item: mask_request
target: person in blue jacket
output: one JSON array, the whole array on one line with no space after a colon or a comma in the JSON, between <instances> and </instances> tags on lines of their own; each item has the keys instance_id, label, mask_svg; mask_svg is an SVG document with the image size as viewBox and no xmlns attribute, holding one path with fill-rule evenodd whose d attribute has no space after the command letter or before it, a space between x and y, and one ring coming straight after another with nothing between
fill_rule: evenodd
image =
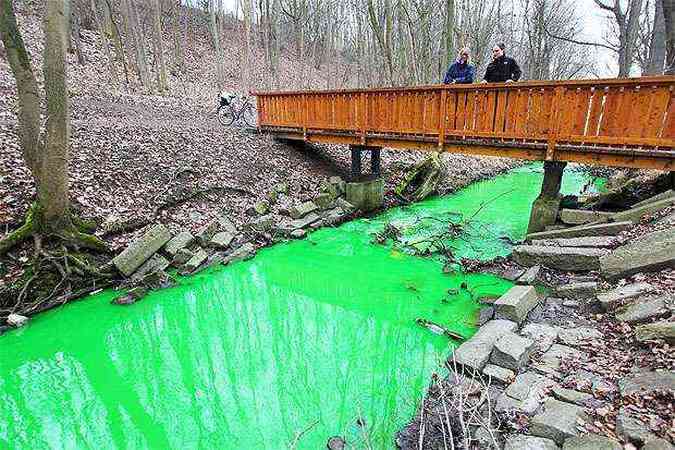
<instances>
[{"instance_id":1,"label":"person in blue jacket","mask_svg":"<svg viewBox=\"0 0 675 450\"><path fill-rule=\"evenodd\" d=\"M446 74L443 82L444 84L463 83L468 84L473 83L475 75L475 67L470 62L470 53L468 48L462 48L459 53L457 60L450 66Z\"/></svg>"}]
</instances>

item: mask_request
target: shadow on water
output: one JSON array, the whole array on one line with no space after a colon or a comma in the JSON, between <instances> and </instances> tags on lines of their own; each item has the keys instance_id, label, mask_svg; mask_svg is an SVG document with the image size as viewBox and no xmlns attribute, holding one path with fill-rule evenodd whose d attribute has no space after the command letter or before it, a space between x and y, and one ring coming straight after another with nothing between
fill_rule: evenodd
<instances>
[{"instance_id":1,"label":"shadow on water","mask_svg":"<svg viewBox=\"0 0 675 450\"><path fill-rule=\"evenodd\" d=\"M502 236L516 240L523 237L531 202L538 193L541 171L524 168L445 197L389 211L374 219L353 221L339 228L319 230L306 239L263 250L255 259L181 280L179 287L153 293L132 307L121 308L108 303L117 294L109 291L35 318L28 327L0 337L0 448L217 448L221 449L286 448L304 430L296 448L321 449L330 436L339 434L358 447L391 448L394 433L413 413L431 374L448 353L449 341L413 324L417 317L429 319L467 336L474 332L477 295L500 295L512 284L489 275L441 274L441 261L412 256L394 247L370 245L371 235L393 219L403 225L405 238L413 240L432 232L437 222L423 217L444 217L449 214L473 215L480 205L507 191L498 201L491 201L473 218L480 233L473 235L474 243L455 242L457 255L487 257L509 253L509 243ZM575 193L587 179L581 174L566 178L564 190Z\"/></svg>"}]
</instances>

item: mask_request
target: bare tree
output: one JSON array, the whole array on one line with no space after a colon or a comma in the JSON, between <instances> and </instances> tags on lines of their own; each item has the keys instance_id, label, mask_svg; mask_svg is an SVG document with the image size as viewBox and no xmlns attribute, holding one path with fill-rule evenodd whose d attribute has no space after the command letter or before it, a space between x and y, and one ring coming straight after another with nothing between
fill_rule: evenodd
<instances>
[{"instance_id":1,"label":"bare tree","mask_svg":"<svg viewBox=\"0 0 675 450\"><path fill-rule=\"evenodd\" d=\"M100 43L104 51L108 65L108 71L110 75L112 84L115 91L119 89L120 84L117 70L108 39L108 35L105 30L100 19L96 2L96 0L91 0L91 5L97 30L99 31Z\"/></svg>"},{"instance_id":2,"label":"bare tree","mask_svg":"<svg viewBox=\"0 0 675 450\"><path fill-rule=\"evenodd\" d=\"M618 55L618 77L628 77L634 61L638 35L640 14L642 13L642 6L643 0L629 0L626 8L623 8L620 0L615 0L610 4L604 3L604 0L593 0L601 9L611 13L616 30L614 32L615 36L618 41L613 45Z\"/></svg>"},{"instance_id":3,"label":"bare tree","mask_svg":"<svg viewBox=\"0 0 675 450\"><path fill-rule=\"evenodd\" d=\"M662 4L664 16L664 20L666 39L666 66L665 73L671 75L675 74L675 1L671 0L662 0Z\"/></svg>"},{"instance_id":4,"label":"bare tree","mask_svg":"<svg viewBox=\"0 0 675 450\"><path fill-rule=\"evenodd\" d=\"M164 57L164 48L162 32L161 19L162 13L160 0L153 0L153 42L155 61L157 68L157 79L158 89L160 93L168 91L168 87L167 72Z\"/></svg>"}]
</instances>

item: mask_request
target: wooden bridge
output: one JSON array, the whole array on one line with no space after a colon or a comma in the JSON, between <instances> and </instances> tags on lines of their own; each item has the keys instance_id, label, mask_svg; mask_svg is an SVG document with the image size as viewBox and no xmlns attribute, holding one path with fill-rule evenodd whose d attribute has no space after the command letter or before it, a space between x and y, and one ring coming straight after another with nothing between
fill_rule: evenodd
<instances>
[{"instance_id":1,"label":"wooden bridge","mask_svg":"<svg viewBox=\"0 0 675 450\"><path fill-rule=\"evenodd\" d=\"M258 128L282 138L321 143L347 144L356 147L414 149L548 161L575 162L625 167L675 170L675 77L663 77L458 85L354 90L281 92L257 92Z\"/></svg>"}]
</instances>

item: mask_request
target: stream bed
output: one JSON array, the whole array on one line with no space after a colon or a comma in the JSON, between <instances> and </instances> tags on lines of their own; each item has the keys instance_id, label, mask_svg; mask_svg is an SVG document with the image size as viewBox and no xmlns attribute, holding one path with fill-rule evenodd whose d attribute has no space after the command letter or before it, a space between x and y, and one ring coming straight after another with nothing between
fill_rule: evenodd
<instances>
[{"instance_id":1,"label":"stream bed","mask_svg":"<svg viewBox=\"0 0 675 450\"><path fill-rule=\"evenodd\" d=\"M540 165L523 167L449 195L390 210L374 218L356 220L335 228L320 229L304 240L280 244L260 251L254 259L181 279L176 287L152 293L131 307L114 306L109 303L120 292L107 291L35 317L27 327L0 336L0 449L63 449L98 448L323 449L329 436L343 435L354 448L393 448L394 435L413 415L433 372L439 371L454 342L414 323L416 318L428 319L468 338L474 331L479 296L501 296L513 283L487 274L444 273L441 258L414 256L433 249L428 238L447 228L447 219L458 224L463 231L445 243L455 257L486 258L509 254L512 241L524 238L532 202L538 194L543 173ZM575 193L595 183L589 176L567 169L562 192ZM392 222L400 232L399 245L371 243L374 234Z\"/></svg>"}]
</instances>

